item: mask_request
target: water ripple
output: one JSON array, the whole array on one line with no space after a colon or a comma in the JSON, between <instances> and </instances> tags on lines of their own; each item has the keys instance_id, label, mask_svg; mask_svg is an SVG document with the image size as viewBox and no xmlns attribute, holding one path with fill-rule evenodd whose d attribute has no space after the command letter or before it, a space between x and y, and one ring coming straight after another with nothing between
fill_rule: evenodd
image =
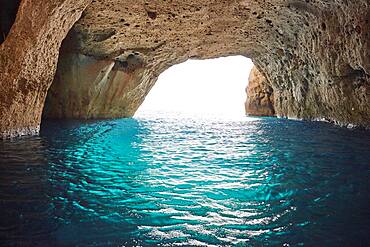
<instances>
[{"instance_id":1,"label":"water ripple","mask_svg":"<svg viewBox=\"0 0 370 247\"><path fill-rule=\"evenodd\" d=\"M362 130L349 130L322 123L312 123L263 118L226 119L146 118L91 122L69 122L63 123L49 122L44 126L41 137L0 142L0 160L2 167L0 175L0 239L3 246L224 246L319 246L364 246L369 244L370 220L370 133Z\"/></svg>"}]
</instances>

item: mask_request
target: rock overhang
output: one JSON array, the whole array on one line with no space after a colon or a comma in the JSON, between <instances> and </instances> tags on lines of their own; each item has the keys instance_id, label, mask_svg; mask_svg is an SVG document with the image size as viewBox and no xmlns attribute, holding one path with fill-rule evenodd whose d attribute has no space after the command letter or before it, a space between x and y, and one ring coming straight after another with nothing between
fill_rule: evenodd
<instances>
[{"instance_id":1,"label":"rock overhang","mask_svg":"<svg viewBox=\"0 0 370 247\"><path fill-rule=\"evenodd\" d=\"M47 102L53 101L58 103L60 109L54 110L89 112L84 109L67 108L63 101L72 100L78 88L70 85L71 81L61 80L61 73L65 77L80 73L79 69L84 70L83 64L69 63L64 57L85 55L98 64L105 63L113 63L114 69L106 75L111 79L101 83L97 67L93 69L89 81L75 80L74 83L84 85L87 95L81 94L76 101L82 102L81 106L88 105L93 113L84 118L129 116L133 114L154 84L159 74L172 65L185 61L190 58L204 59L232 55L243 55L251 58L274 92L274 108L278 116L305 119L326 119L340 123L370 126L370 101L369 85L370 59L369 24L370 8L367 0L352 2L342 0L320 1L273 0L267 1L252 0L208 1L182 0L166 1L140 1L128 0L123 3L116 0L91 1L83 13L81 18L70 31L62 46L57 73L51 91L62 88L62 94L55 93ZM45 96L50 83L44 83L37 78L26 83L31 91L39 83ZM54 65L35 59L31 52L29 61L37 61L41 72L48 70ZM8 123L6 128L12 128L12 117L3 111ZM38 104L33 111L37 117L43 104ZM31 71L35 69L20 65L20 69ZM30 126L37 127L37 121L30 121ZM104 92L96 90L96 85L102 86ZM51 80L49 73L43 80ZM59 54L52 53L53 59ZM60 118L68 117L62 114Z\"/></svg>"}]
</instances>

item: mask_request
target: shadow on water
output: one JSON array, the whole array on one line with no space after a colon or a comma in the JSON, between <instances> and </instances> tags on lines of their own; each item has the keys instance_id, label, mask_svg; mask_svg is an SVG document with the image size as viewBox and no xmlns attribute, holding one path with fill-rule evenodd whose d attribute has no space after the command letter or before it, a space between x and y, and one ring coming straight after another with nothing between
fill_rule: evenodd
<instances>
[{"instance_id":1,"label":"shadow on water","mask_svg":"<svg viewBox=\"0 0 370 247\"><path fill-rule=\"evenodd\" d=\"M123 189L119 187L123 179L127 187L134 187L139 174L145 169L145 164L138 164L140 152L135 150L140 141L138 135L137 120L123 120L119 121L79 122L75 121L65 122L55 122L49 121L42 129L40 137L27 138L11 141L0 142L0 162L2 166L0 173L0 203L0 212L2 212L0 223L0 236L1 244L12 246L47 246L84 244L89 245L99 240L100 235L106 236L103 242L111 244L128 242L129 237L123 235L122 239L109 237L109 231L117 230L116 226L111 221L115 214L120 215L116 218L124 218L129 213L122 205L118 208L119 202L111 200L133 197ZM121 223L119 228L124 232L130 232L133 227L128 222L123 228ZM119 166L126 162L124 170ZM97 205L105 210L99 212ZM115 128L118 123L121 127Z\"/></svg>"},{"instance_id":2,"label":"shadow on water","mask_svg":"<svg viewBox=\"0 0 370 247\"><path fill-rule=\"evenodd\" d=\"M370 132L344 129L320 123L310 123L264 118L249 118L239 121L221 121L182 119L148 119L144 118L89 122L46 122L39 137L0 142L0 234L1 246L144 246L181 244L186 246L213 245L219 246L236 245L280 246L286 243L294 246L299 244L334 246L342 244L354 246L369 244L370 218L369 202L370 196Z\"/></svg>"},{"instance_id":3,"label":"shadow on water","mask_svg":"<svg viewBox=\"0 0 370 247\"><path fill-rule=\"evenodd\" d=\"M1 214L0 227L0 237L2 245L6 246L11 244L25 246L38 243L52 243L53 241L50 236L51 232L55 231L58 223L52 218L53 214L52 199L48 196L51 194L48 170L47 153L48 146L46 142L40 138L27 138L15 141L0 142L0 155L1 159L0 180L0 210Z\"/></svg>"},{"instance_id":4,"label":"shadow on water","mask_svg":"<svg viewBox=\"0 0 370 247\"><path fill-rule=\"evenodd\" d=\"M262 152L268 150L268 158L263 164L270 164L269 169L270 175L262 194L269 196L268 200L271 204L267 208L271 209L272 215L279 215L276 209L287 203L294 213L287 214L277 220L276 225L285 228L285 233L276 234L272 232L267 238L272 243L279 244L289 239L288 243L314 245L321 244L328 246L336 246L340 243L350 246L367 246L370 242L370 237L368 233L370 229L370 209L366 201L370 201L370 135L369 131L358 129L349 129L333 126L331 124L299 121L290 121L272 120L274 124L262 120L259 130L265 138L265 142L258 145Z\"/></svg>"}]
</instances>

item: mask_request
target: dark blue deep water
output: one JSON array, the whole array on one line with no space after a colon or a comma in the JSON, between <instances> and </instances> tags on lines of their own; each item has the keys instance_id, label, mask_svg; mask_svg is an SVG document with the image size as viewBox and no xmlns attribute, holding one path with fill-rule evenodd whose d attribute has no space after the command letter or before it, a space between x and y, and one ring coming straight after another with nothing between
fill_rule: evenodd
<instances>
[{"instance_id":1,"label":"dark blue deep water","mask_svg":"<svg viewBox=\"0 0 370 247\"><path fill-rule=\"evenodd\" d=\"M370 246L370 131L340 128L329 124L293 121L270 118L219 119L183 118L141 118L91 122L44 122L40 137L24 138L0 143L0 246Z\"/></svg>"}]
</instances>

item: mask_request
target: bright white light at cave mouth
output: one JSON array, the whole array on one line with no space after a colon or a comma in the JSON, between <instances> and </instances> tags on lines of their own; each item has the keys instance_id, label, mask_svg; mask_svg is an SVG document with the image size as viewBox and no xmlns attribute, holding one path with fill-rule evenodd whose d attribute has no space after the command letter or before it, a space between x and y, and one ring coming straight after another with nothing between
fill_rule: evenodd
<instances>
[{"instance_id":1,"label":"bright white light at cave mouth","mask_svg":"<svg viewBox=\"0 0 370 247\"><path fill-rule=\"evenodd\" d=\"M246 97L245 89L247 85L250 71L253 65L251 60L242 56L233 56L204 60L192 60L173 66L161 74L158 80L135 115L139 116L143 114L159 112L164 113L175 113L183 115L193 114L200 115L237 116L245 116L244 104Z\"/></svg>"}]
</instances>

